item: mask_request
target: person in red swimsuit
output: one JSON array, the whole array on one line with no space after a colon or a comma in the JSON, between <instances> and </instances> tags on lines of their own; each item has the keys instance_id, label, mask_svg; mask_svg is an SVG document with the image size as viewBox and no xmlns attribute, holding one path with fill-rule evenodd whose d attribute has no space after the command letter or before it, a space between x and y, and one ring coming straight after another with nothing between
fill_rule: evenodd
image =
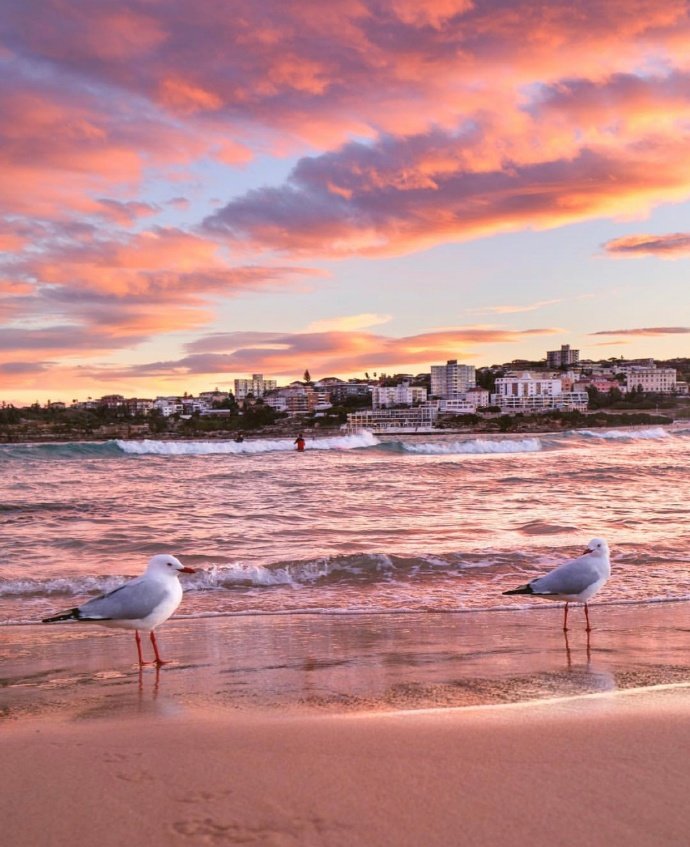
<instances>
[{"instance_id":1,"label":"person in red swimsuit","mask_svg":"<svg viewBox=\"0 0 690 847\"><path fill-rule=\"evenodd\" d=\"M305 446L305 440L302 434L300 433L295 440L294 443L298 452L304 452Z\"/></svg>"}]
</instances>

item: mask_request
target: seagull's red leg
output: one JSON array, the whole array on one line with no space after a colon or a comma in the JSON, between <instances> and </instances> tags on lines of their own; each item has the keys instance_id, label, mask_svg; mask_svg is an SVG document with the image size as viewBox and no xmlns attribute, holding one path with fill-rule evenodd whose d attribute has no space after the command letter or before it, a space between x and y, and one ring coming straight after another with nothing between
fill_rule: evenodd
<instances>
[{"instance_id":1,"label":"seagull's red leg","mask_svg":"<svg viewBox=\"0 0 690 847\"><path fill-rule=\"evenodd\" d=\"M585 616L586 618L586 632L591 632L590 619L589 621L588 607L586 602L584 605Z\"/></svg>"},{"instance_id":2,"label":"seagull's red leg","mask_svg":"<svg viewBox=\"0 0 690 847\"><path fill-rule=\"evenodd\" d=\"M140 667L146 664L143 659L142 649L140 636L138 630L135 630L135 636L138 654L139 663Z\"/></svg>"},{"instance_id":3,"label":"seagull's red leg","mask_svg":"<svg viewBox=\"0 0 690 847\"><path fill-rule=\"evenodd\" d=\"M160 656L154 631L152 629L150 632L150 639L153 646L154 651L156 659L155 660L155 664L159 667L164 664L168 663L167 661L162 659Z\"/></svg>"},{"instance_id":4,"label":"seagull's red leg","mask_svg":"<svg viewBox=\"0 0 690 847\"><path fill-rule=\"evenodd\" d=\"M563 631L567 633L568 627L567 628L568 609L568 602L566 602L565 605L564 610Z\"/></svg>"}]
</instances>

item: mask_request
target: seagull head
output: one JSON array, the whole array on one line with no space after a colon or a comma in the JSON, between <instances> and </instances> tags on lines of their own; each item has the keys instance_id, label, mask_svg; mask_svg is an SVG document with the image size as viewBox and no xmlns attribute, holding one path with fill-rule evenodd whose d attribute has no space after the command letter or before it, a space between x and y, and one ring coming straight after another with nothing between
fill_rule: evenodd
<instances>
[{"instance_id":1,"label":"seagull head","mask_svg":"<svg viewBox=\"0 0 690 847\"><path fill-rule=\"evenodd\" d=\"M608 557L609 553L608 543L604 539L598 538L594 538L589 542L585 551L584 552L585 555L592 555L602 557Z\"/></svg>"},{"instance_id":2,"label":"seagull head","mask_svg":"<svg viewBox=\"0 0 690 847\"><path fill-rule=\"evenodd\" d=\"M172 576L176 576L180 573L195 573L196 569L185 566L174 556L167 554L160 554L153 557L149 560L146 572L149 574L161 575L166 573Z\"/></svg>"}]
</instances>

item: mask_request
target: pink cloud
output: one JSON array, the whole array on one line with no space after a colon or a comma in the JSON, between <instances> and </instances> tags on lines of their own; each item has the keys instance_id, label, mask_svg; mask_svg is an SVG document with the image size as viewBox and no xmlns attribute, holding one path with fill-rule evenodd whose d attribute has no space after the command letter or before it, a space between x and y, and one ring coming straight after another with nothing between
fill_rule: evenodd
<instances>
[{"instance_id":1,"label":"pink cloud","mask_svg":"<svg viewBox=\"0 0 690 847\"><path fill-rule=\"evenodd\" d=\"M176 360L142 364L126 371L118 370L103 373L104 378L121 378L125 376L152 377L187 374L216 374L261 371L272 374L289 376L303 371L305 367L325 373L348 373L385 367L428 366L430 362L443 361L452 356L473 357L472 347L479 344L515 343L526 336L549 336L563 331L555 328L540 328L518 331L497 327L473 327L469 326L436 331L398 338L360 331L340 332L336 331L295 333L253 332L217 333L188 344L188 355Z\"/></svg>"},{"instance_id":2,"label":"pink cloud","mask_svg":"<svg viewBox=\"0 0 690 847\"><path fill-rule=\"evenodd\" d=\"M162 167L186 161L205 150L205 145L184 129L165 124L160 115L146 111L142 104L127 104L122 97L108 92L100 97L87 86L62 86L60 78L48 80L25 79L15 72L0 77L0 105L4 118L0 126L0 166L4 174L0 186L0 212L47 218L64 218L69 214L101 214L107 209L94 197L106 195L115 190L136 193L150 160Z\"/></svg>"},{"instance_id":3,"label":"pink cloud","mask_svg":"<svg viewBox=\"0 0 690 847\"><path fill-rule=\"evenodd\" d=\"M660 196L679 199L690 192L690 167L683 139L668 139L617 151L615 156L605 149L585 149L573 158L521 165L517 162L482 171L463 165L465 153L484 143L476 134L453 136L438 133L420 138L384 141L374 146L352 143L338 152L300 161L284 187L256 189L232 201L204 221L208 232L250 242L257 248L273 248L300 255L397 254L443 242L465 240L496 232L557 226L602 215L626 214L653 206ZM443 149L443 161L454 159L456 167L427 171L424 183L418 179L431 152L436 158Z\"/></svg>"},{"instance_id":4,"label":"pink cloud","mask_svg":"<svg viewBox=\"0 0 690 847\"><path fill-rule=\"evenodd\" d=\"M157 334L204 325L213 319L215 297L229 298L248 291L275 291L298 285L306 278L319 276L318 271L292 266L268 265L238 265L231 262L216 242L172 228L158 228L138 234L121 233L118 238L107 238L96 228L62 225L38 231L31 250L0 260L0 302L9 317L25 316L51 325L45 330L28 330L6 327L2 333L5 349L45 349L67 355L87 349L98 350L117 349L125 343L135 344Z\"/></svg>"},{"instance_id":5,"label":"pink cloud","mask_svg":"<svg viewBox=\"0 0 690 847\"><path fill-rule=\"evenodd\" d=\"M623 237L606 242L603 246L606 252L615 256L635 257L656 256L660 258L682 258L690 255L690 233L671 233L673 234L655 235L642 234Z\"/></svg>"},{"instance_id":6,"label":"pink cloud","mask_svg":"<svg viewBox=\"0 0 690 847\"><path fill-rule=\"evenodd\" d=\"M657 337L661 337L666 335L683 334L690 334L690 327L652 327L650 328L639 328L597 331L589 334L594 336L605 335L628 336Z\"/></svg>"},{"instance_id":7,"label":"pink cloud","mask_svg":"<svg viewBox=\"0 0 690 847\"><path fill-rule=\"evenodd\" d=\"M406 0L335 0L315 10L313 3L239 0L232 4L144 3L134 0L94 5L90 0L45 1L37 17L29 4L12 4L5 13L7 53L0 156L8 191L0 195L0 209L55 216L69 209L84 215L100 211L92 196L118 196L109 187L127 185L132 203L148 169L212 158L233 165L249 161L254 150L305 150L305 144L331 150L331 158L304 160L318 170L320 186L305 186L300 171L273 196L286 206L295 195L326 211L326 221L300 219L293 238L276 236L274 223L255 197L237 198L227 205L224 225L283 249L311 251L325 228L329 253L403 251L459 237L467 223L468 237L525 226L547 226L645 205L689 193L685 167L672 179L672 165L642 192L636 179L626 183L614 165L645 167L653 147L659 158L673 155L678 166L685 142L677 124L689 105L683 68L690 34L686 4L680 0L612 0L538 5L522 0L489 3L453 0L422 4ZM583 166L592 156L594 177L610 166L621 199L583 184ZM354 136L370 139L373 162L344 144ZM646 61L660 69L654 78L638 71ZM515 207L512 215L497 202L496 191ZM429 209L434 193L442 203L436 215ZM299 223L316 231L311 241L299 229ZM404 194L399 209L391 215L388 206ZM533 210L526 196L541 199L541 209ZM240 205L257 218L249 227ZM481 176L486 184L467 184L468 178ZM517 174L517 194L507 179ZM558 188L548 177L557 170Z\"/></svg>"}]
</instances>

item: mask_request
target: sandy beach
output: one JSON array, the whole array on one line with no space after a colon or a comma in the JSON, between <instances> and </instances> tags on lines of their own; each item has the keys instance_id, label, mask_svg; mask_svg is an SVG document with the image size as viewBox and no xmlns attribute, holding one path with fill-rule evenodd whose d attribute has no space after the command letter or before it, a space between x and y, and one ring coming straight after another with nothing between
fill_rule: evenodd
<instances>
[{"instance_id":1,"label":"sandy beach","mask_svg":"<svg viewBox=\"0 0 690 847\"><path fill-rule=\"evenodd\" d=\"M100 844L108 847L133 843L156 845L186 844L315 845L484 845L499 844L572 845L686 845L689 825L687 751L690 740L689 701L687 689L619 695L603 702L601 695L565 702L414 713L263 717L200 711L164 719L149 715L82 723L42 722L13 727L3 740L3 815L5 844Z\"/></svg>"},{"instance_id":2,"label":"sandy beach","mask_svg":"<svg viewBox=\"0 0 690 847\"><path fill-rule=\"evenodd\" d=\"M687 754L690 732L690 667L686 656L687 602L650 606L592 606L596 627L588 644L576 613L567 643L559 628L560 610L426 616L264 616L170 621L159 638L173 664L136 671L132 635L85 627L6 627L3 643L2 813L4 844L130 844L168 844L329 845L445 845L538 844L685 845L689 826Z\"/></svg>"}]
</instances>

